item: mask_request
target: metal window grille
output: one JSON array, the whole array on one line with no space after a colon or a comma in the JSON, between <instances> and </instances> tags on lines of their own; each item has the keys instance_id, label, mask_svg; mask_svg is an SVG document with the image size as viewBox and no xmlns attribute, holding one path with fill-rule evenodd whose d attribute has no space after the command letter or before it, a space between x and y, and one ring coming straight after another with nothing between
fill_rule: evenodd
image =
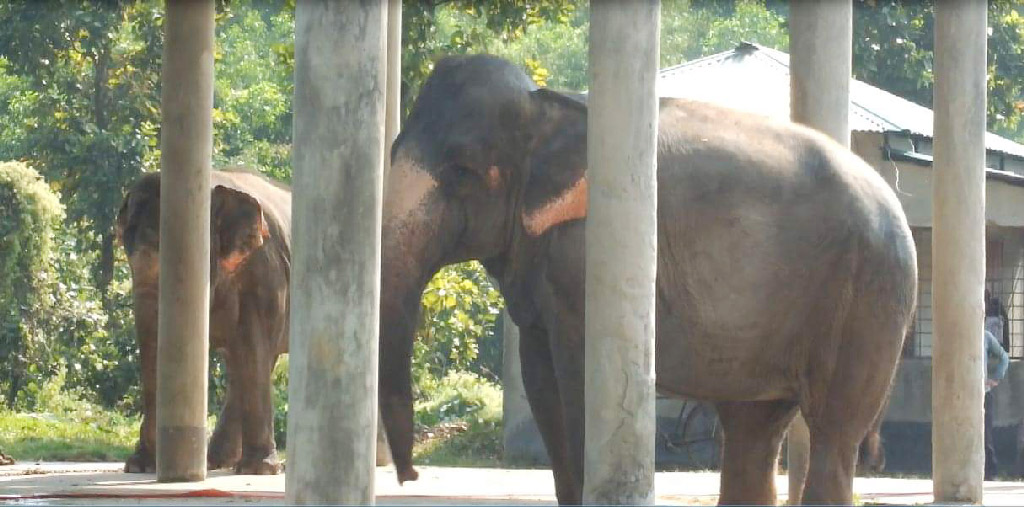
<instances>
[{"instance_id":1,"label":"metal window grille","mask_svg":"<svg viewBox=\"0 0 1024 507\"><path fill-rule=\"evenodd\" d=\"M1005 250L1006 246L1001 239L989 239L986 245L986 288L1001 301L1007 311L1008 319L1010 348L1008 352L1012 358L1024 358L1024 277L1023 270L1013 262L1006 263ZM931 233L930 228L915 228L912 233L918 250L919 274L918 297L918 306L907 338L908 342L904 350L904 355L914 357L931 357L933 332Z\"/></svg>"}]
</instances>

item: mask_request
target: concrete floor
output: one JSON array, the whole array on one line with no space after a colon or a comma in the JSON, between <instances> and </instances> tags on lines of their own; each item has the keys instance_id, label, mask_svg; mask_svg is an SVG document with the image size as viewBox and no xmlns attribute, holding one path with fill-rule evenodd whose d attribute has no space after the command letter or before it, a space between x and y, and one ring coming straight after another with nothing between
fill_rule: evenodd
<instances>
[{"instance_id":1,"label":"concrete floor","mask_svg":"<svg viewBox=\"0 0 1024 507\"><path fill-rule=\"evenodd\" d=\"M123 474L120 463L36 463L0 467L0 503L18 505L67 505L116 504L149 505L168 504L211 505L258 504L281 504L284 499L284 476L238 476L222 471L212 472L207 480L200 483L157 483L153 474ZM445 504L450 505L549 505L555 503L552 478L549 470L526 470L420 467L420 480L398 486L392 467L378 467L376 476L377 504L400 505ZM708 505L717 502L718 474L711 472L661 472L655 477L659 505ZM864 504L920 504L932 502L931 481L924 479L859 478L855 480L855 494ZM985 486L985 505L1024 505L1024 482L987 482ZM777 482L780 503L785 500L786 476L779 476Z\"/></svg>"}]
</instances>

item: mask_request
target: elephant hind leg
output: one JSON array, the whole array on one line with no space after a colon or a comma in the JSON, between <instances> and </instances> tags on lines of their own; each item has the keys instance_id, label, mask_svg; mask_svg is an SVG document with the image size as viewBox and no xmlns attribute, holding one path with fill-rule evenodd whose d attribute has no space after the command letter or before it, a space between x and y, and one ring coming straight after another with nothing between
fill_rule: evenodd
<instances>
[{"instance_id":1,"label":"elephant hind leg","mask_svg":"<svg viewBox=\"0 0 1024 507\"><path fill-rule=\"evenodd\" d=\"M882 414L902 345L903 326L892 325L889 330L869 324L878 321L863 313L854 315L853 326L868 325L854 333L847 333L837 355L836 365L828 384L826 396L818 400L819 406L801 407L805 414L815 414L806 418L809 427L811 448L808 473L805 483L803 503L811 505L838 504L851 504L853 500L852 484L856 469L860 444Z\"/></svg>"},{"instance_id":2,"label":"elephant hind leg","mask_svg":"<svg viewBox=\"0 0 1024 507\"><path fill-rule=\"evenodd\" d=\"M725 437L723 453L719 505L772 505L776 504L775 478L777 458L784 433L797 410L797 403L790 401L754 401L750 402L726 402L716 404Z\"/></svg>"}]
</instances>

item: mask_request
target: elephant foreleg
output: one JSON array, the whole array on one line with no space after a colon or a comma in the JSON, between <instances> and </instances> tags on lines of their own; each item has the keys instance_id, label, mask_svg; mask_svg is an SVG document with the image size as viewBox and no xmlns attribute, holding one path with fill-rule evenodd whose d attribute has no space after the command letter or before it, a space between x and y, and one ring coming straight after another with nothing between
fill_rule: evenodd
<instances>
[{"instance_id":1,"label":"elephant foreleg","mask_svg":"<svg viewBox=\"0 0 1024 507\"><path fill-rule=\"evenodd\" d=\"M718 403L716 407L724 432L724 442L719 505L774 505L777 499L774 481L779 450L785 431L797 410L796 403L785 401L760 401L752 402Z\"/></svg>"},{"instance_id":2,"label":"elephant foreleg","mask_svg":"<svg viewBox=\"0 0 1024 507\"><path fill-rule=\"evenodd\" d=\"M572 472L570 467L566 428L562 410L562 402L546 333L535 326L521 328L520 345L521 367L524 386L530 406L549 455L555 482L556 494L559 504L577 504L581 502L582 484Z\"/></svg>"},{"instance_id":3,"label":"elephant foreleg","mask_svg":"<svg viewBox=\"0 0 1024 507\"><path fill-rule=\"evenodd\" d=\"M156 469L155 461L156 449L155 445L156 421L156 351L157 347L156 338L156 315L143 312L137 310L136 315L142 377L141 382L143 402L142 420L140 428L140 437L134 452L126 461L124 471L128 473L155 473ZM140 305L136 304L138 310Z\"/></svg>"},{"instance_id":4,"label":"elephant foreleg","mask_svg":"<svg viewBox=\"0 0 1024 507\"><path fill-rule=\"evenodd\" d=\"M239 394L242 400L240 411L241 415L242 455L235 469L237 474L272 475L280 473L283 467L277 456L274 434L271 373L277 357L255 345L263 342L253 336L255 344L245 347L237 347L230 356L239 358L232 373L237 374L229 381L233 383L238 379L237 386L245 386L245 391Z\"/></svg>"}]
</instances>

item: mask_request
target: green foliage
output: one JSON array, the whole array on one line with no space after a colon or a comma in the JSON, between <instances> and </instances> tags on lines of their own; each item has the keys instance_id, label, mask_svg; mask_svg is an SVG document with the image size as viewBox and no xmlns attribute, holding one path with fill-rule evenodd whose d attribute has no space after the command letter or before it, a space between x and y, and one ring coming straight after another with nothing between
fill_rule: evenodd
<instances>
[{"instance_id":1,"label":"green foliage","mask_svg":"<svg viewBox=\"0 0 1024 507\"><path fill-rule=\"evenodd\" d=\"M499 292L488 277L483 267L476 261L446 267L439 271L429 283L423 293L420 324L417 328L413 359L413 380L421 390L427 389L438 379L443 379L450 371L470 371L493 378L497 378L493 372L500 372L500 364L481 364L479 353L480 341L493 336L496 321L504 304Z\"/></svg>"},{"instance_id":2,"label":"green foliage","mask_svg":"<svg viewBox=\"0 0 1024 507\"><path fill-rule=\"evenodd\" d=\"M662 4L660 45L661 65L668 66L733 48L741 41L750 41L781 50L788 49L788 33L783 16L766 6L764 1L750 0L695 2L688 0L665 0ZM515 38L486 38L460 47L460 51L486 51L508 59L524 67L539 85L568 90L585 90L588 85L587 69L589 26L589 4L583 1L573 1L561 16L539 20ZM486 33L484 21L456 9L442 9L435 14L436 39L463 42L465 33Z\"/></svg>"},{"instance_id":3,"label":"green foliage","mask_svg":"<svg viewBox=\"0 0 1024 507\"><path fill-rule=\"evenodd\" d=\"M414 450L417 459L424 464L455 466L477 466L496 465L501 458L502 440L502 390L497 384L470 373L452 372L437 382L433 388L415 404L415 421L420 430L420 438Z\"/></svg>"},{"instance_id":4,"label":"green foliage","mask_svg":"<svg viewBox=\"0 0 1024 507\"><path fill-rule=\"evenodd\" d=\"M274 437L278 449L286 449L288 398L288 391L287 384L289 363L287 354L280 357L272 373L273 402L274 414Z\"/></svg>"},{"instance_id":5,"label":"green foliage","mask_svg":"<svg viewBox=\"0 0 1024 507\"><path fill-rule=\"evenodd\" d=\"M9 62L9 72L19 74L30 88L32 99L19 118L27 127L18 158L31 161L58 188L67 207L68 221L78 227L90 229L91 234L78 238L84 249L101 251L98 261L92 268L95 286L104 294L113 277L114 250L112 225L125 186L143 170L152 167L158 158L156 133L159 122L159 65L162 40L162 17L159 3L155 0L95 2L68 0L50 3L44 8L31 2L6 2L0 5L0 25L7 27L0 35L0 55Z\"/></svg>"},{"instance_id":6,"label":"green foliage","mask_svg":"<svg viewBox=\"0 0 1024 507\"><path fill-rule=\"evenodd\" d=\"M532 27L544 23L567 24L579 2L570 0L449 0L441 1L403 2L402 107L408 111L422 84L433 69L434 63L444 55L493 52L493 47L499 44L519 39ZM459 19L460 23L445 27L443 23L452 19Z\"/></svg>"},{"instance_id":7,"label":"green foliage","mask_svg":"<svg viewBox=\"0 0 1024 507\"><path fill-rule=\"evenodd\" d=\"M57 197L35 170L20 162L1 162L0 167L0 357L8 358L0 366L0 386L5 387L8 405L13 406L19 391L31 377L38 373L38 365L46 356L49 343L44 332L44 320L55 303L46 290L49 281L53 279L54 230L63 218L63 208Z\"/></svg>"},{"instance_id":8,"label":"green foliage","mask_svg":"<svg viewBox=\"0 0 1024 507\"><path fill-rule=\"evenodd\" d=\"M85 400L87 392L65 385L67 369L60 366L53 375L33 391L37 402L37 411L28 413L16 413L0 408L0 447L17 460L24 461L40 460L55 461L121 461L131 454L137 435L139 420L135 417L127 417L111 411L107 411Z\"/></svg>"},{"instance_id":9,"label":"green foliage","mask_svg":"<svg viewBox=\"0 0 1024 507\"><path fill-rule=\"evenodd\" d=\"M934 1L905 2L897 0L856 0L854 4L854 35L853 68L855 77L927 107L932 106L934 41ZM1018 0L993 0L988 3L988 23L991 31L988 40L988 129L1024 143L1024 124L1021 120L1024 115L1024 5Z\"/></svg>"},{"instance_id":10,"label":"green foliage","mask_svg":"<svg viewBox=\"0 0 1024 507\"><path fill-rule=\"evenodd\" d=\"M291 140L293 80L293 62L277 56L268 59L268 47L277 54L294 45L294 13L284 6L246 0L233 2L218 22L216 64L219 68L231 70L215 72L214 119L215 166L239 164L257 168L275 179L287 182L291 180Z\"/></svg>"},{"instance_id":11,"label":"green foliage","mask_svg":"<svg viewBox=\"0 0 1024 507\"><path fill-rule=\"evenodd\" d=\"M125 263L117 263L113 283L109 289L105 310L99 292L91 282L88 267L96 262L97 252L79 253L78 238L87 232L62 229L57 236L58 248L53 263L56 275L49 289L54 304L47 319L46 334L54 340L52 364L66 365L68 372L67 385L89 394L84 396L104 406L133 410L139 408L137 396L140 391L138 350L135 342L128 270Z\"/></svg>"}]
</instances>

